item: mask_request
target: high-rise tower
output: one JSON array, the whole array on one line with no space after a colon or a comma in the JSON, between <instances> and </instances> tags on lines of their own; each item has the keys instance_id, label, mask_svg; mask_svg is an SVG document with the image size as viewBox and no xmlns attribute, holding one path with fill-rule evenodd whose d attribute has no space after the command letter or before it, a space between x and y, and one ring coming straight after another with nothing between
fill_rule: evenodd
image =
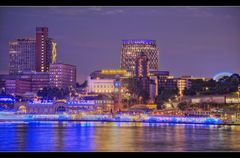
<instances>
[{"instance_id":1,"label":"high-rise tower","mask_svg":"<svg viewBox=\"0 0 240 158\"><path fill-rule=\"evenodd\" d=\"M35 39L27 38L21 38L23 39L18 39L9 42L9 74L20 74L26 71L35 71Z\"/></svg>"},{"instance_id":2,"label":"high-rise tower","mask_svg":"<svg viewBox=\"0 0 240 158\"><path fill-rule=\"evenodd\" d=\"M149 61L149 69L152 70L158 70L159 64L159 49L156 45L156 41L154 40L123 40L121 55L120 66L121 69L124 69L134 74L135 70L135 65L137 56L141 53L139 52L144 52L144 53L147 57Z\"/></svg>"},{"instance_id":3,"label":"high-rise tower","mask_svg":"<svg viewBox=\"0 0 240 158\"><path fill-rule=\"evenodd\" d=\"M57 51L57 44L55 40L51 38L48 37L48 28L46 27L37 27L36 30L36 71L39 72L48 72L49 70L50 64L52 64L56 63Z\"/></svg>"},{"instance_id":4,"label":"high-rise tower","mask_svg":"<svg viewBox=\"0 0 240 158\"><path fill-rule=\"evenodd\" d=\"M149 72L149 64L148 57L143 53L145 52L141 52L137 57L136 61L135 72L135 76L141 78L145 78L149 76L150 75Z\"/></svg>"},{"instance_id":5,"label":"high-rise tower","mask_svg":"<svg viewBox=\"0 0 240 158\"><path fill-rule=\"evenodd\" d=\"M47 67L49 64L47 62L47 51L48 35L48 28L46 27L37 27L36 30L36 71L39 72L45 72L47 71Z\"/></svg>"}]
</instances>

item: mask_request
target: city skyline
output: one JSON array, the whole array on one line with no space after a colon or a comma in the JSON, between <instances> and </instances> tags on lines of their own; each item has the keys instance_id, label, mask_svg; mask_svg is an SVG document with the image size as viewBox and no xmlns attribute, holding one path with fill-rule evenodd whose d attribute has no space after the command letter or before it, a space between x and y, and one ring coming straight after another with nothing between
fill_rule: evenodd
<instances>
[{"instance_id":1,"label":"city skyline","mask_svg":"<svg viewBox=\"0 0 240 158\"><path fill-rule=\"evenodd\" d=\"M173 75L178 76L187 75L213 77L216 74L222 71L239 73L240 65L239 61L240 57L240 21L238 17L240 14L240 9L236 7L45 7L0 7L0 14L1 28L2 32L0 38L0 54L2 58L0 60L0 73L8 73L8 65L9 61L8 56L9 49L8 42L18 38L35 37L35 27L49 27L49 36L55 38L58 45L58 62L70 63L77 66L78 81L83 82L91 72L100 69L112 69L120 67L120 60L122 40L135 39L145 39L156 40L157 45L160 49L160 63L159 70L167 70Z\"/></svg>"}]
</instances>

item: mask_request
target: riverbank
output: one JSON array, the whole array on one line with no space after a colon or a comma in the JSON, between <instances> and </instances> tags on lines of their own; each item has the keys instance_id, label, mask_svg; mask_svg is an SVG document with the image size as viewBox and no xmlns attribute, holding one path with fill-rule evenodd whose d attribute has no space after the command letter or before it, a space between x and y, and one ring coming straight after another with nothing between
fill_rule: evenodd
<instances>
[{"instance_id":1,"label":"riverbank","mask_svg":"<svg viewBox=\"0 0 240 158\"><path fill-rule=\"evenodd\" d=\"M115 115L99 114L100 115L94 114L90 115L90 114L83 115L69 114L34 114L17 114L10 112L1 112L0 115L0 121L53 121L85 121L106 122L132 122L153 123L164 123L195 124L207 124L220 125L233 124L231 123L227 123L224 121L218 118L208 117L203 117L183 116L157 116L145 115L137 116L137 117L133 115L119 114Z\"/></svg>"}]
</instances>

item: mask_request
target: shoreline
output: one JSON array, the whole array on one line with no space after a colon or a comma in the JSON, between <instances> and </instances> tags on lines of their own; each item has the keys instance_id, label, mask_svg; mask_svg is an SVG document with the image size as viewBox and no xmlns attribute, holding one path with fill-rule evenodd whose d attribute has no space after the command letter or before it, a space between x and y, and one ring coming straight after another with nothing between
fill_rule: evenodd
<instances>
[{"instance_id":1,"label":"shoreline","mask_svg":"<svg viewBox=\"0 0 240 158\"><path fill-rule=\"evenodd\" d=\"M72 119L66 120L48 119L35 119L31 120L23 119L0 119L0 123L5 122L10 122L8 123L15 122L28 122L28 123L41 121L46 122L95 122L110 123L108 122L117 123L141 123L158 124L182 124L199 125L218 125L225 126L223 125L232 126L240 126L240 122L239 124L223 123L219 124L209 123L199 123L181 122L170 122L172 121L166 122L144 121L139 120L131 121L127 121L121 120L123 121L111 120L98 120L80 119L76 120Z\"/></svg>"},{"instance_id":2,"label":"shoreline","mask_svg":"<svg viewBox=\"0 0 240 158\"><path fill-rule=\"evenodd\" d=\"M223 120L219 118L214 117L184 116L158 116L146 115L141 117L137 117L130 115L123 115L119 114L114 116L106 114L92 114L88 115L76 116L68 114L17 114L10 112L2 112L4 113L0 113L0 122L22 121L26 122L43 121L69 122L77 121L82 122L116 122L122 123L120 122L147 123L163 123L184 124L193 124L214 125L240 125L240 122L229 121Z\"/></svg>"}]
</instances>

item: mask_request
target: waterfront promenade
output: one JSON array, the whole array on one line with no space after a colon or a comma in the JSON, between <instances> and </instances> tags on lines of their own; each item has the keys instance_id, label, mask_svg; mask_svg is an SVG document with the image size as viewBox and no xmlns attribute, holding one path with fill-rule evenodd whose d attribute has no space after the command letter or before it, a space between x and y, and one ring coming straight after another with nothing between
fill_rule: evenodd
<instances>
[{"instance_id":1,"label":"waterfront promenade","mask_svg":"<svg viewBox=\"0 0 240 158\"><path fill-rule=\"evenodd\" d=\"M93 114L80 115L74 114L43 114L17 114L10 112L1 112L0 115L0 121L92 121L113 122L137 122L158 123L182 123L203 124L225 124L227 123L218 118L209 117L177 116L153 116L145 114L140 115L120 114L113 115L107 114L103 114L99 115Z\"/></svg>"}]
</instances>

